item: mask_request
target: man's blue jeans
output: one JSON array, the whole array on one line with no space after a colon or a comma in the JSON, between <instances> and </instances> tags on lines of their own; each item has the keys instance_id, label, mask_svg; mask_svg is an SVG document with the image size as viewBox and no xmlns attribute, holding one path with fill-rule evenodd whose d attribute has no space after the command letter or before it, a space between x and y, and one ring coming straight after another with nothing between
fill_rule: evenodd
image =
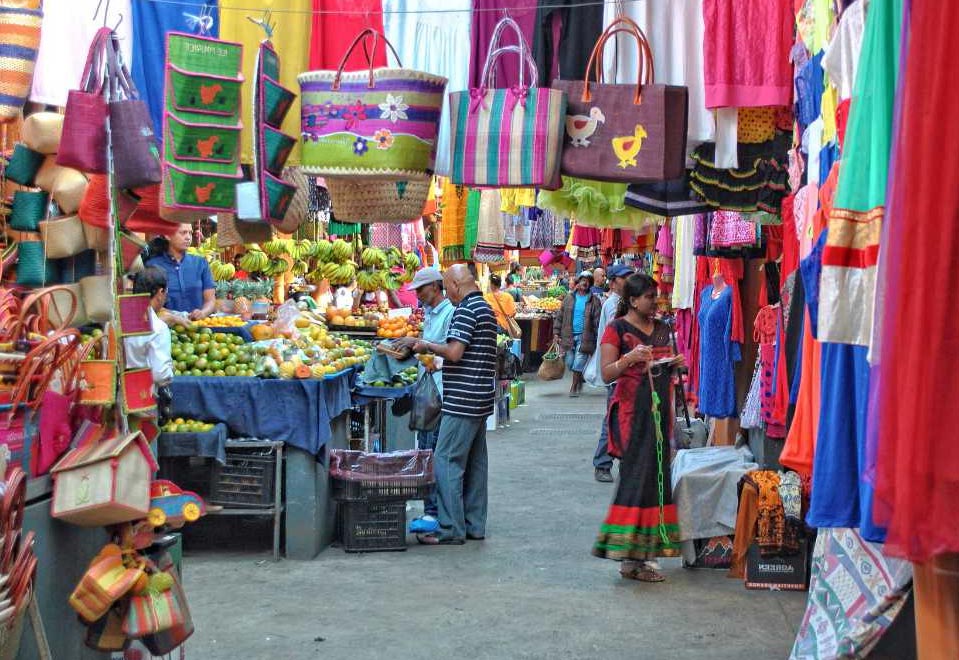
<instances>
[{"instance_id":1,"label":"man's blue jeans","mask_svg":"<svg viewBox=\"0 0 959 660\"><path fill-rule=\"evenodd\" d=\"M422 450L429 450L434 451L434 466L435 464L435 449L439 433L439 425L431 431L419 431L417 439L418 448ZM424 498L424 514L435 517L438 516L436 487L435 484L430 489L429 495Z\"/></svg>"},{"instance_id":2,"label":"man's blue jeans","mask_svg":"<svg viewBox=\"0 0 959 660\"><path fill-rule=\"evenodd\" d=\"M488 495L487 487L488 467L486 436L486 417L471 417L443 414L434 455L434 468L438 499L439 537L443 539L465 539L466 535L484 538L486 530Z\"/></svg>"},{"instance_id":3,"label":"man's blue jeans","mask_svg":"<svg viewBox=\"0 0 959 660\"><path fill-rule=\"evenodd\" d=\"M609 385L607 388L606 413L604 417L600 433L598 445L594 454L593 462L594 468L608 470L612 469L613 463L613 459L608 453L608 425L609 419L608 417L609 405L616 385Z\"/></svg>"}]
</instances>

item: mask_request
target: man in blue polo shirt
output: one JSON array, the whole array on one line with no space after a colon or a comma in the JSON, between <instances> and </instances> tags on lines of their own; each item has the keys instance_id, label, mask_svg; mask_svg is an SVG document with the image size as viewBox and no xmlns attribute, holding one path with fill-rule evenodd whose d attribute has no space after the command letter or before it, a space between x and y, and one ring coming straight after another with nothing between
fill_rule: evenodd
<instances>
[{"instance_id":1,"label":"man in blue polo shirt","mask_svg":"<svg viewBox=\"0 0 959 660\"><path fill-rule=\"evenodd\" d=\"M209 265L205 259L199 256L186 253L192 242L192 229L190 224L181 224L175 233L169 238L167 251L150 259L145 265L159 267L167 274L167 297L165 305L166 309L187 314L192 321L208 317L215 310L215 286Z\"/></svg>"},{"instance_id":2,"label":"man in blue polo shirt","mask_svg":"<svg viewBox=\"0 0 959 660\"><path fill-rule=\"evenodd\" d=\"M462 545L466 539L479 540L485 538L487 511L487 487L488 467L486 437L486 419L493 412L494 404L497 323L495 315L483 296L473 276L465 265L458 264L446 269L444 281L449 299L456 304L445 342L418 341L413 348L418 353L430 352L442 358L443 390L442 418L434 458L439 517L439 529L436 533L419 535L418 542L428 545Z\"/></svg>"}]
</instances>

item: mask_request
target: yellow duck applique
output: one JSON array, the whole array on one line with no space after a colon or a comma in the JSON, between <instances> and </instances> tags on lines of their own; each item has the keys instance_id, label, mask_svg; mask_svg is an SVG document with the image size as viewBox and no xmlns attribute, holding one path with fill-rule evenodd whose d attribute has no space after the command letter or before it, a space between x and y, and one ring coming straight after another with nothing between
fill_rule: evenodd
<instances>
[{"instance_id":1,"label":"yellow duck applique","mask_svg":"<svg viewBox=\"0 0 959 660\"><path fill-rule=\"evenodd\" d=\"M636 157L641 149L643 140L647 137L647 133L642 125L637 124L634 130L634 134L630 136L615 137L611 141L615 155L620 159L618 166L623 169L629 166L637 167Z\"/></svg>"}]
</instances>

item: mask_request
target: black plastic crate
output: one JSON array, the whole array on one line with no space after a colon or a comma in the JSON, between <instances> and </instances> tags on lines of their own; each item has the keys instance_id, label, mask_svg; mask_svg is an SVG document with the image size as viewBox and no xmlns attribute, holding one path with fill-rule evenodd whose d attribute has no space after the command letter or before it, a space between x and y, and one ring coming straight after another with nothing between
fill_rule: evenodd
<instances>
[{"instance_id":1,"label":"black plastic crate","mask_svg":"<svg viewBox=\"0 0 959 660\"><path fill-rule=\"evenodd\" d=\"M332 478L334 499L347 501L386 500L402 499L402 501L423 499L430 494L433 484L413 484L401 481L350 481Z\"/></svg>"},{"instance_id":2,"label":"black plastic crate","mask_svg":"<svg viewBox=\"0 0 959 660\"><path fill-rule=\"evenodd\" d=\"M210 500L211 503L232 507L244 507L257 508L272 507L275 502L275 478L277 457L275 449L255 448L239 448L229 447L226 451L226 465L215 464Z\"/></svg>"},{"instance_id":3,"label":"black plastic crate","mask_svg":"<svg viewBox=\"0 0 959 660\"><path fill-rule=\"evenodd\" d=\"M345 552L406 551L406 500L378 500L376 501L342 501L337 504L340 538Z\"/></svg>"},{"instance_id":4,"label":"black plastic crate","mask_svg":"<svg viewBox=\"0 0 959 660\"><path fill-rule=\"evenodd\" d=\"M157 477L161 479L165 479L175 482L181 489L193 491L208 501L215 478L214 459L199 457L158 457L159 470Z\"/></svg>"},{"instance_id":5,"label":"black plastic crate","mask_svg":"<svg viewBox=\"0 0 959 660\"><path fill-rule=\"evenodd\" d=\"M364 407L357 406L350 409L350 438L363 438L365 434L365 414Z\"/></svg>"},{"instance_id":6,"label":"black plastic crate","mask_svg":"<svg viewBox=\"0 0 959 660\"><path fill-rule=\"evenodd\" d=\"M374 500L423 499L430 494L434 481L432 467L432 452L425 450L372 454L347 450L331 450L330 470L333 499L355 501Z\"/></svg>"}]
</instances>

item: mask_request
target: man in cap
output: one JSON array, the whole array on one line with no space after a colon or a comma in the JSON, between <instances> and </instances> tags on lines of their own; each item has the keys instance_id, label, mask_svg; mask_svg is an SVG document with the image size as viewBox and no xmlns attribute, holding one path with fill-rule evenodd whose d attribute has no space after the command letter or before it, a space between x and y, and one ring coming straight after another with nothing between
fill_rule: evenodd
<instances>
[{"instance_id":1,"label":"man in cap","mask_svg":"<svg viewBox=\"0 0 959 660\"><path fill-rule=\"evenodd\" d=\"M486 440L486 419L494 410L497 323L494 313L480 291L473 275L465 265L456 264L444 272L444 284L451 300L456 306L446 337L438 342L424 339L413 345L417 353L428 352L443 358L443 411L434 458L434 469L438 493L439 529L435 534L422 534L417 537L419 542L428 545L462 545L467 539L482 540L486 532L488 463Z\"/></svg>"},{"instance_id":2,"label":"man in cap","mask_svg":"<svg viewBox=\"0 0 959 660\"><path fill-rule=\"evenodd\" d=\"M423 341L434 342L445 342L455 307L445 296L442 273L436 267L426 267L417 272L410 284L425 312L422 335ZM439 526L436 490L434 485L430 494L424 501L424 515L411 521L409 530L413 533L431 533L437 531ZM419 449L435 450L439 432L439 424L431 431L418 431L417 444ZM430 371L441 396L443 392L442 373L440 369L442 359L436 358L430 367L420 364L420 374ZM418 339L409 337L403 337L394 343L399 347L413 348Z\"/></svg>"},{"instance_id":3,"label":"man in cap","mask_svg":"<svg viewBox=\"0 0 959 660\"><path fill-rule=\"evenodd\" d=\"M611 474L613 460L607 450L608 428L608 403L615 387L614 383L605 384L602 380L600 366L600 351L596 350L593 354L585 372L586 379L592 385L599 387L606 387L608 392L607 401L607 413L602 424L599 440L593 457L594 476L597 481L611 484L614 480ZM607 273L610 291L609 295L602 305L597 335L600 342L609 323L616 317L623 287L627 278L635 272L632 267L622 264L613 264L609 268Z\"/></svg>"}]
</instances>

